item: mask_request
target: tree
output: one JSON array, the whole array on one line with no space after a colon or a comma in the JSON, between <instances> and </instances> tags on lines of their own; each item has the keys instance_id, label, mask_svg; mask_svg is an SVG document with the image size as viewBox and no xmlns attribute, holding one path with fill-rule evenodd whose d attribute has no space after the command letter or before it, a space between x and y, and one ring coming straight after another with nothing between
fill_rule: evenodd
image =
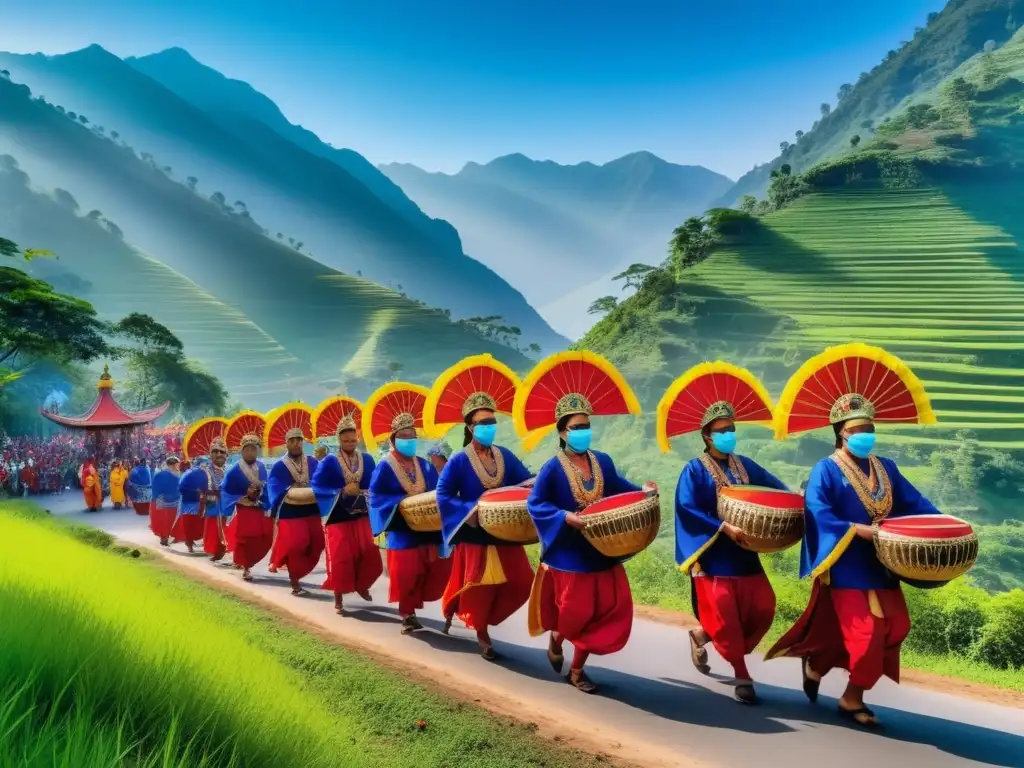
<instances>
[{"instance_id":1,"label":"tree","mask_svg":"<svg viewBox=\"0 0 1024 768\"><path fill-rule=\"evenodd\" d=\"M741 199L739 209L749 215L754 215L757 209L758 203L757 198L751 195L744 195Z\"/></svg>"},{"instance_id":2,"label":"tree","mask_svg":"<svg viewBox=\"0 0 1024 768\"><path fill-rule=\"evenodd\" d=\"M277 239L280 240L284 238L283 233L279 232L277 232L276 235Z\"/></svg>"},{"instance_id":3,"label":"tree","mask_svg":"<svg viewBox=\"0 0 1024 768\"><path fill-rule=\"evenodd\" d=\"M540 354L541 348L539 344L535 343L531 343L528 348L528 351L534 354Z\"/></svg>"},{"instance_id":4,"label":"tree","mask_svg":"<svg viewBox=\"0 0 1024 768\"><path fill-rule=\"evenodd\" d=\"M71 193L61 188L55 188L53 192L53 198L61 207L74 213L78 213L79 205Z\"/></svg>"},{"instance_id":5,"label":"tree","mask_svg":"<svg viewBox=\"0 0 1024 768\"><path fill-rule=\"evenodd\" d=\"M186 180L186 185L191 191L195 192L199 181L197 177L192 176L188 176Z\"/></svg>"},{"instance_id":6,"label":"tree","mask_svg":"<svg viewBox=\"0 0 1024 768\"><path fill-rule=\"evenodd\" d=\"M804 137L805 133L801 130L798 130L795 132L795 136L798 142Z\"/></svg>"},{"instance_id":7,"label":"tree","mask_svg":"<svg viewBox=\"0 0 1024 768\"><path fill-rule=\"evenodd\" d=\"M853 135L850 140L850 144L851 148L856 148L859 144L862 138L858 135Z\"/></svg>"},{"instance_id":8,"label":"tree","mask_svg":"<svg viewBox=\"0 0 1024 768\"><path fill-rule=\"evenodd\" d=\"M387 364L387 368L392 380L397 380L404 367L402 363L397 361L391 361Z\"/></svg>"},{"instance_id":9,"label":"tree","mask_svg":"<svg viewBox=\"0 0 1024 768\"><path fill-rule=\"evenodd\" d=\"M940 16L939 12L932 12L927 15L927 25L932 23Z\"/></svg>"},{"instance_id":10,"label":"tree","mask_svg":"<svg viewBox=\"0 0 1024 768\"><path fill-rule=\"evenodd\" d=\"M117 141L120 137L120 136L119 132L115 131L111 131L109 135L111 136L109 137L115 141Z\"/></svg>"},{"instance_id":11,"label":"tree","mask_svg":"<svg viewBox=\"0 0 1024 768\"><path fill-rule=\"evenodd\" d=\"M111 352L104 335L109 328L99 319L93 306L87 301L55 292L50 284L27 275L24 271L8 267L0 267L0 364L16 370L39 358L47 358L59 363L88 363Z\"/></svg>"},{"instance_id":12,"label":"tree","mask_svg":"<svg viewBox=\"0 0 1024 768\"><path fill-rule=\"evenodd\" d=\"M102 216L102 212L96 209L92 209L87 215L86 218L92 221L99 221Z\"/></svg>"},{"instance_id":13,"label":"tree","mask_svg":"<svg viewBox=\"0 0 1024 768\"><path fill-rule=\"evenodd\" d=\"M791 145L788 141L781 141L780 144L780 151L783 155L788 151Z\"/></svg>"},{"instance_id":14,"label":"tree","mask_svg":"<svg viewBox=\"0 0 1024 768\"><path fill-rule=\"evenodd\" d=\"M874 125L874 120L869 118L864 120L860 123L860 127L865 130L872 130Z\"/></svg>"},{"instance_id":15,"label":"tree","mask_svg":"<svg viewBox=\"0 0 1024 768\"><path fill-rule=\"evenodd\" d=\"M299 251L303 248L304 243L300 241L295 243L295 249ZM401 286L399 286L399 291L401 291Z\"/></svg>"},{"instance_id":16,"label":"tree","mask_svg":"<svg viewBox=\"0 0 1024 768\"><path fill-rule=\"evenodd\" d=\"M79 115L78 119L81 124L86 125L90 122L89 121L86 116L82 115Z\"/></svg>"},{"instance_id":17,"label":"tree","mask_svg":"<svg viewBox=\"0 0 1024 768\"><path fill-rule=\"evenodd\" d=\"M245 202L241 200L236 200L234 204L235 207L243 210L247 210L247 206Z\"/></svg>"},{"instance_id":18,"label":"tree","mask_svg":"<svg viewBox=\"0 0 1024 768\"><path fill-rule=\"evenodd\" d=\"M0 75L3 79L10 80L10 73L8 70L4 69L0 71Z\"/></svg>"},{"instance_id":19,"label":"tree","mask_svg":"<svg viewBox=\"0 0 1024 768\"><path fill-rule=\"evenodd\" d=\"M606 314L614 310L618 305L618 298L609 295L601 297L592 302L588 309L588 314Z\"/></svg>"},{"instance_id":20,"label":"tree","mask_svg":"<svg viewBox=\"0 0 1024 768\"><path fill-rule=\"evenodd\" d=\"M837 101L841 102L847 98L851 93L853 89L853 85L849 83L845 83L840 86L837 95Z\"/></svg>"},{"instance_id":21,"label":"tree","mask_svg":"<svg viewBox=\"0 0 1024 768\"><path fill-rule=\"evenodd\" d=\"M69 118L73 120L77 120L77 115L74 111L69 111L66 113Z\"/></svg>"},{"instance_id":22,"label":"tree","mask_svg":"<svg viewBox=\"0 0 1024 768\"><path fill-rule=\"evenodd\" d=\"M673 235L669 243L669 256L668 261L678 279L681 275L682 271L700 262L710 254L711 249L718 240L717 234L708 225L708 221L703 217L696 216L686 219L684 223L673 230Z\"/></svg>"},{"instance_id":23,"label":"tree","mask_svg":"<svg viewBox=\"0 0 1024 768\"><path fill-rule=\"evenodd\" d=\"M103 225L109 233L120 239L124 239L124 232L113 222L104 218Z\"/></svg>"},{"instance_id":24,"label":"tree","mask_svg":"<svg viewBox=\"0 0 1024 768\"><path fill-rule=\"evenodd\" d=\"M995 40L990 39L985 42L982 50L986 53L990 53L996 50L997 44Z\"/></svg>"},{"instance_id":25,"label":"tree","mask_svg":"<svg viewBox=\"0 0 1024 768\"><path fill-rule=\"evenodd\" d=\"M820 113L823 118L828 116L831 111L831 106L827 103L822 103L820 106Z\"/></svg>"},{"instance_id":26,"label":"tree","mask_svg":"<svg viewBox=\"0 0 1024 768\"><path fill-rule=\"evenodd\" d=\"M625 270L612 278L615 281L624 280L623 291L630 287L639 288L644 277L656 268L640 263L633 263Z\"/></svg>"}]
</instances>

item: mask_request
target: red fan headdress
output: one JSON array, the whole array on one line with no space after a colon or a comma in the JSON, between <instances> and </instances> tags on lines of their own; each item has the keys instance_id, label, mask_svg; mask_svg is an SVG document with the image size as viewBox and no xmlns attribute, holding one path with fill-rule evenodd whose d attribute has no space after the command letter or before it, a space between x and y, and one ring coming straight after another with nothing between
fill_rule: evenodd
<instances>
[{"instance_id":1,"label":"red fan headdress","mask_svg":"<svg viewBox=\"0 0 1024 768\"><path fill-rule=\"evenodd\" d=\"M696 365L674 381L662 397L657 409L657 436L659 445L664 452L670 452L669 438L700 430L717 419L728 418L736 422L749 422L770 425L772 421L772 405L770 396L763 386L749 371L720 361Z\"/></svg>"},{"instance_id":2,"label":"red fan headdress","mask_svg":"<svg viewBox=\"0 0 1024 768\"><path fill-rule=\"evenodd\" d=\"M360 402L352 398L343 396L336 396L325 400L313 410L313 433L315 439L334 437L343 419L349 417L356 423L357 433L361 428L363 406Z\"/></svg>"},{"instance_id":3,"label":"red fan headdress","mask_svg":"<svg viewBox=\"0 0 1024 768\"><path fill-rule=\"evenodd\" d=\"M295 434L296 429L307 442L313 442L312 423L312 412L309 407L302 403L294 402L280 406L267 414L264 436L264 447L269 452L280 448L286 445L289 433Z\"/></svg>"},{"instance_id":4,"label":"red fan headdress","mask_svg":"<svg viewBox=\"0 0 1024 768\"><path fill-rule=\"evenodd\" d=\"M794 434L853 420L911 424L935 424L936 418L922 383L901 360L879 348L859 343L852 343L831 348L809 360L792 375L784 390L775 413L775 438L781 439Z\"/></svg>"},{"instance_id":5,"label":"red fan headdress","mask_svg":"<svg viewBox=\"0 0 1024 768\"><path fill-rule=\"evenodd\" d=\"M436 381L427 398L424 408L424 429L429 437L440 438L455 425L463 422L466 416L476 410L483 408L508 415L512 413L516 391L521 384L519 377L508 367L488 354L484 354L465 358L442 373Z\"/></svg>"},{"instance_id":6,"label":"red fan headdress","mask_svg":"<svg viewBox=\"0 0 1024 768\"><path fill-rule=\"evenodd\" d=\"M602 356L586 351L567 351L550 356L539 363L526 377L516 394L513 410L514 424L526 450L532 450L557 424L563 416L575 414L598 416L639 414L641 410L635 394L617 369Z\"/></svg>"},{"instance_id":7,"label":"red fan headdress","mask_svg":"<svg viewBox=\"0 0 1024 768\"><path fill-rule=\"evenodd\" d=\"M386 440L395 432L405 428L414 428L418 431L423 431L423 415L426 399L429 395L429 390L425 387L404 382L391 382L379 388L367 400L362 413L362 433L364 441L369 450L375 451L381 442Z\"/></svg>"},{"instance_id":8,"label":"red fan headdress","mask_svg":"<svg viewBox=\"0 0 1024 768\"><path fill-rule=\"evenodd\" d=\"M225 438L229 451L238 452L244 447L244 437L255 434L261 441L266 429L266 417L258 412L247 410L239 413L229 421L226 431Z\"/></svg>"},{"instance_id":9,"label":"red fan headdress","mask_svg":"<svg viewBox=\"0 0 1024 768\"><path fill-rule=\"evenodd\" d=\"M220 417L202 419L194 423L187 431L182 441L182 447L186 461L202 456L208 456L211 446L215 440L223 440L228 424L228 420Z\"/></svg>"}]
</instances>

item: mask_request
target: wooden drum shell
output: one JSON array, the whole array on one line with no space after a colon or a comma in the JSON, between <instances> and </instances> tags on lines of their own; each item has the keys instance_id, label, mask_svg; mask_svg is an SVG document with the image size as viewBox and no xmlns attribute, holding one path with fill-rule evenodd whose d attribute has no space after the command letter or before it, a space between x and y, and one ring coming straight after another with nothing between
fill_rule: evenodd
<instances>
[{"instance_id":1,"label":"wooden drum shell","mask_svg":"<svg viewBox=\"0 0 1024 768\"><path fill-rule=\"evenodd\" d=\"M647 548L657 537L660 527L660 501L658 496L648 497L642 492L631 492L604 498L582 512L586 524L582 532L591 545L606 557L619 559L633 556ZM592 512L587 510L599 507Z\"/></svg>"},{"instance_id":2,"label":"wooden drum shell","mask_svg":"<svg viewBox=\"0 0 1024 768\"><path fill-rule=\"evenodd\" d=\"M761 554L779 553L801 542L804 532L804 514L803 501L799 494L771 489L763 489L752 486L733 486L720 489L718 493L717 508L719 519L740 529L744 534L743 548ZM772 494L778 494L779 505L761 502L774 500Z\"/></svg>"},{"instance_id":3,"label":"wooden drum shell","mask_svg":"<svg viewBox=\"0 0 1024 768\"><path fill-rule=\"evenodd\" d=\"M410 530L420 533L441 532L441 519L436 496L436 491L430 491L424 493L408 496L399 503L398 511L405 520Z\"/></svg>"}]
</instances>

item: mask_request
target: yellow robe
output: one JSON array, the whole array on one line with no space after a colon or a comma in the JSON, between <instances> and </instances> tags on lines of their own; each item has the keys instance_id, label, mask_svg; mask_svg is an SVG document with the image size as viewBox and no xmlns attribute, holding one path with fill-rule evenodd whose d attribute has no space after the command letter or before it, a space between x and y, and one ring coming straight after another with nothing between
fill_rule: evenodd
<instances>
[{"instance_id":1,"label":"yellow robe","mask_svg":"<svg viewBox=\"0 0 1024 768\"><path fill-rule=\"evenodd\" d=\"M125 504L125 485L128 475L127 469L117 468L112 470L109 477L110 489L110 498L112 503Z\"/></svg>"}]
</instances>

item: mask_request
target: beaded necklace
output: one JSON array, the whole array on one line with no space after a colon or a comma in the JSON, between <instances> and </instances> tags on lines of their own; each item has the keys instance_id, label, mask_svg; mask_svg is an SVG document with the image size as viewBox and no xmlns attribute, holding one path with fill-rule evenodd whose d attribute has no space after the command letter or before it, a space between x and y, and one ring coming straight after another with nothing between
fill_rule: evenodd
<instances>
[{"instance_id":1,"label":"beaded necklace","mask_svg":"<svg viewBox=\"0 0 1024 768\"><path fill-rule=\"evenodd\" d=\"M285 465L292 477L294 485L298 487L306 487L309 485L308 468L308 463L304 454L300 457L301 463L292 459L290 455L285 455Z\"/></svg>"},{"instance_id":2,"label":"beaded necklace","mask_svg":"<svg viewBox=\"0 0 1024 768\"><path fill-rule=\"evenodd\" d=\"M893 500L891 483L883 464L878 458L872 455L868 458L869 474L865 474L855 460L841 449L835 451L830 457L839 467L847 481L854 489L860 501L874 522L879 522L888 516L892 509Z\"/></svg>"},{"instance_id":3,"label":"beaded necklace","mask_svg":"<svg viewBox=\"0 0 1024 768\"><path fill-rule=\"evenodd\" d=\"M699 460L712 477L717 490L726 487L731 487L734 483L714 458L706 453L700 456ZM741 485L749 485L749 476L743 463L736 458L735 454L729 454L728 459L728 473Z\"/></svg>"},{"instance_id":4,"label":"beaded necklace","mask_svg":"<svg viewBox=\"0 0 1024 768\"><path fill-rule=\"evenodd\" d=\"M505 470L503 453L498 449L493 447L489 449L494 461L494 473L490 472L484 465L474 446L470 443L464 450L477 477L485 489L493 489L499 487L504 479Z\"/></svg>"},{"instance_id":5,"label":"beaded necklace","mask_svg":"<svg viewBox=\"0 0 1024 768\"><path fill-rule=\"evenodd\" d=\"M585 480L582 470L571 461L564 450L558 453L557 457L566 476L572 494L579 510L583 509L604 497L604 481L602 471L595 455L592 451L587 451L586 455L591 467L593 487L588 490L585 485Z\"/></svg>"},{"instance_id":6,"label":"beaded necklace","mask_svg":"<svg viewBox=\"0 0 1024 768\"><path fill-rule=\"evenodd\" d=\"M343 450L339 452L344 478L347 484L355 483L357 484L361 482L364 469L364 463L361 451L355 451L355 461L351 462L347 454Z\"/></svg>"},{"instance_id":7,"label":"beaded necklace","mask_svg":"<svg viewBox=\"0 0 1024 768\"><path fill-rule=\"evenodd\" d=\"M414 468L412 472L406 469L395 456L395 453L388 453L385 459L393 471L400 484L407 495L414 495L424 493L426 489L426 482L420 466L419 462L414 460Z\"/></svg>"}]
</instances>

